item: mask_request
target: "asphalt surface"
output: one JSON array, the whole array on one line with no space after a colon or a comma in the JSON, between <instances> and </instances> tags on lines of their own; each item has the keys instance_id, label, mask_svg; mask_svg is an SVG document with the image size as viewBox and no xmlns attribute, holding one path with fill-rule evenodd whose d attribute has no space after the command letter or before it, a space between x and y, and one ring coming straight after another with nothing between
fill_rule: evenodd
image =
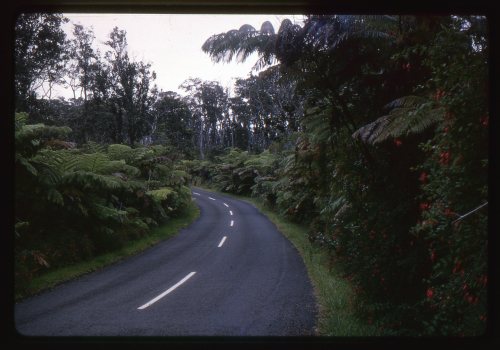
<instances>
[{"instance_id":1,"label":"asphalt surface","mask_svg":"<svg viewBox=\"0 0 500 350\"><path fill-rule=\"evenodd\" d=\"M176 236L132 257L98 271L66 283L15 305L15 326L20 335L33 336L286 336L313 335L317 313L313 291L305 266L297 251L266 217L248 203L199 189L193 187L193 197L200 208L200 217Z\"/></svg>"}]
</instances>

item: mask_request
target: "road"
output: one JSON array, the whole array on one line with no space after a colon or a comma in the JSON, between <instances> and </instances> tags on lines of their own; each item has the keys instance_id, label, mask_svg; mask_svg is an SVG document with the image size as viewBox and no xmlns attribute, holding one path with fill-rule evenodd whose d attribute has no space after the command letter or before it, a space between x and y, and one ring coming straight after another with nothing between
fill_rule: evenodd
<instances>
[{"instance_id":1,"label":"road","mask_svg":"<svg viewBox=\"0 0 500 350\"><path fill-rule=\"evenodd\" d=\"M177 235L139 254L98 271L60 285L49 291L25 300L15 305L15 326L20 335L37 336L281 336L313 335L317 313L313 290L303 262L295 248L264 215L248 203L193 187L193 198L200 208L200 217Z\"/></svg>"}]
</instances>

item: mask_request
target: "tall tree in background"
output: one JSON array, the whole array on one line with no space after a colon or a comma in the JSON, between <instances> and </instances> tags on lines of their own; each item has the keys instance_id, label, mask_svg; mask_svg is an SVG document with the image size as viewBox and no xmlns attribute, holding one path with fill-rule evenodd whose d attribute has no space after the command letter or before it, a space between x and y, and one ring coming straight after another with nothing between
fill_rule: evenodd
<instances>
[{"instance_id":1,"label":"tall tree in background","mask_svg":"<svg viewBox=\"0 0 500 350\"><path fill-rule=\"evenodd\" d=\"M192 114L186 101L178 94L169 90L168 92L160 92L157 99L152 107L149 129L150 128L152 137L151 142L158 144L166 144L175 148L182 152L189 153L190 150L197 146L193 145L192 122Z\"/></svg>"},{"instance_id":2,"label":"tall tree in background","mask_svg":"<svg viewBox=\"0 0 500 350\"><path fill-rule=\"evenodd\" d=\"M28 112L32 111L32 104L36 102L36 91L45 84L48 84L47 94L50 99L52 85L60 81L62 77L63 70L67 57L65 50L66 40L66 36L64 32L61 28L61 24L68 21L62 14L32 13L28 13L19 15L15 27L15 46L14 50L15 70L15 86L16 110Z\"/></svg>"},{"instance_id":3,"label":"tall tree in background","mask_svg":"<svg viewBox=\"0 0 500 350\"><path fill-rule=\"evenodd\" d=\"M279 66L273 66L262 72L257 76L252 76L246 79L238 79L235 84L235 92L236 96L233 100L233 105L237 120L247 132L249 142L247 148L259 151L266 149L272 142L284 139L294 132L298 131L299 126L298 122L303 113L304 99L296 90L297 84L294 79L290 79L281 73ZM245 109L241 104L247 105Z\"/></svg>"},{"instance_id":4,"label":"tall tree in background","mask_svg":"<svg viewBox=\"0 0 500 350\"><path fill-rule=\"evenodd\" d=\"M223 143L224 141L219 132L224 125L229 125L229 102L227 92L222 88L218 82L208 81L203 81L191 78L186 81L180 86L189 93L188 102L191 110L196 121L197 141L201 160L205 158L206 152L208 150L212 151L218 148L222 148L229 145Z\"/></svg>"},{"instance_id":5,"label":"tall tree in background","mask_svg":"<svg viewBox=\"0 0 500 350\"><path fill-rule=\"evenodd\" d=\"M70 80L70 86L72 89L75 100L76 98L76 89L80 89L80 98L83 94L83 110L81 116L82 127L78 129L82 131L82 141L85 142L89 139L89 132L93 129L89 114L89 102L92 82L95 78L95 70L97 63L98 57L92 46L95 37L92 31L83 27L82 25L74 25L73 33L74 37L69 46L71 60L73 61L69 66L67 74Z\"/></svg>"},{"instance_id":6,"label":"tall tree in background","mask_svg":"<svg viewBox=\"0 0 500 350\"><path fill-rule=\"evenodd\" d=\"M109 99L111 103L112 112L114 115L114 142L121 142L125 141L130 144L140 141L141 137L145 135L146 131L146 126L145 119L147 116L147 107L153 102L149 97L152 81L156 78L156 74L150 71L150 64L145 64L141 62L137 63L130 60L127 50L126 32L115 27L109 36L109 40L105 43L111 48L106 52L105 57L109 64L109 75L111 91Z\"/></svg>"}]
</instances>

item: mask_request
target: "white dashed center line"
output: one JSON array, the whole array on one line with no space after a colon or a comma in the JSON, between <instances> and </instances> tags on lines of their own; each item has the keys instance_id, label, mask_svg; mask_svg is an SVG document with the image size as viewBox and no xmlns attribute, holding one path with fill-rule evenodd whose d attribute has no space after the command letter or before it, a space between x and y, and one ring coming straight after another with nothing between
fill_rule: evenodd
<instances>
[{"instance_id":1,"label":"white dashed center line","mask_svg":"<svg viewBox=\"0 0 500 350\"><path fill-rule=\"evenodd\" d=\"M168 289L164 292L159 295L145 304L137 308L140 310L144 309L148 307L156 302L177 288L185 282L195 274L197 272L191 272L181 280L173 286Z\"/></svg>"},{"instance_id":2,"label":"white dashed center line","mask_svg":"<svg viewBox=\"0 0 500 350\"><path fill-rule=\"evenodd\" d=\"M207 197L210 199L215 201L216 199L211 197Z\"/></svg>"},{"instance_id":3,"label":"white dashed center line","mask_svg":"<svg viewBox=\"0 0 500 350\"><path fill-rule=\"evenodd\" d=\"M220 242L218 246L220 248L224 243L227 237L225 235Z\"/></svg>"},{"instance_id":4,"label":"white dashed center line","mask_svg":"<svg viewBox=\"0 0 500 350\"><path fill-rule=\"evenodd\" d=\"M233 212L231 211L229 211L231 216L233 215Z\"/></svg>"},{"instance_id":5,"label":"white dashed center line","mask_svg":"<svg viewBox=\"0 0 500 350\"><path fill-rule=\"evenodd\" d=\"M200 196L200 194L196 192L193 192L194 195L196 195Z\"/></svg>"},{"instance_id":6,"label":"white dashed center line","mask_svg":"<svg viewBox=\"0 0 500 350\"><path fill-rule=\"evenodd\" d=\"M232 221L231 219L230 226L232 227L234 223L233 219Z\"/></svg>"},{"instance_id":7,"label":"white dashed center line","mask_svg":"<svg viewBox=\"0 0 500 350\"><path fill-rule=\"evenodd\" d=\"M229 207L228 204L224 203L223 204L227 207Z\"/></svg>"}]
</instances>

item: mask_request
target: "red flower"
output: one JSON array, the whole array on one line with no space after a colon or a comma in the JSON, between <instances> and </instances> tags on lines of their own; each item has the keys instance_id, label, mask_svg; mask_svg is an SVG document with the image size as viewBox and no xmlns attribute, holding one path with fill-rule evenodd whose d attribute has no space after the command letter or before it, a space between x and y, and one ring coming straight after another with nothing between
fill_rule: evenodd
<instances>
[{"instance_id":1,"label":"red flower","mask_svg":"<svg viewBox=\"0 0 500 350\"><path fill-rule=\"evenodd\" d=\"M479 297L475 296L469 294L468 296L467 294L466 301L470 304L477 304L478 300L478 298Z\"/></svg>"},{"instance_id":2,"label":"red flower","mask_svg":"<svg viewBox=\"0 0 500 350\"><path fill-rule=\"evenodd\" d=\"M440 153L440 160L439 162L444 165L447 165L449 162L450 157L450 153L449 151L445 151Z\"/></svg>"},{"instance_id":3,"label":"red flower","mask_svg":"<svg viewBox=\"0 0 500 350\"><path fill-rule=\"evenodd\" d=\"M432 250L431 253L431 257L430 255L431 261L432 262L434 262L436 258L435 250Z\"/></svg>"},{"instance_id":4,"label":"red flower","mask_svg":"<svg viewBox=\"0 0 500 350\"><path fill-rule=\"evenodd\" d=\"M428 299L432 299L434 294L434 292L432 288L428 288L428 291L427 289L426 295Z\"/></svg>"},{"instance_id":5,"label":"red flower","mask_svg":"<svg viewBox=\"0 0 500 350\"><path fill-rule=\"evenodd\" d=\"M444 133L446 134L447 132L448 134L449 128L447 125L444 129Z\"/></svg>"},{"instance_id":6,"label":"red flower","mask_svg":"<svg viewBox=\"0 0 500 350\"><path fill-rule=\"evenodd\" d=\"M402 145L402 141L398 138L394 139L394 142L397 147L400 147Z\"/></svg>"},{"instance_id":7,"label":"red flower","mask_svg":"<svg viewBox=\"0 0 500 350\"><path fill-rule=\"evenodd\" d=\"M419 178L419 181L423 183L426 183L428 178L428 177L427 173L423 172L422 172Z\"/></svg>"},{"instance_id":8,"label":"red flower","mask_svg":"<svg viewBox=\"0 0 500 350\"><path fill-rule=\"evenodd\" d=\"M440 89L437 89L434 97L436 101L439 101L445 94L445 92Z\"/></svg>"},{"instance_id":9,"label":"red flower","mask_svg":"<svg viewBox=\"0 0 500 350\"><path fill-rule=\"evenodd\" d=\"M479 319L484 322L485 320L486 322L486 314L485 316L484 314L480 316Z\"/></svg>"},{"instance_id":10,"label":"red flower","mask_svg":"<svg viewBox=\"0 0 500 350\"><path fill-rule=\"evenodd\" d=\"M429 203L425 202L424 203L420 203L420 210L423 211L427 210L430 206Z\"/></svg>"},{"instance_id":11,"label":"red flower","mask_svg":"<svg viewBox=\"0 0 500 350\"><path fill-rule=\"evenodd\" d=\"M461 271L463 270L461 266L461 261L457 261L457 262L454 267L452 271L454 273L458 273L456 272Z\"/></svg>"},{"instance_id":12,"label":"red flower","mask_svg":"<svg viewBox=\"0 0 500 350\"><path fill-rule=\"evenodd\" d=\"M480 118L481 125L485 126L483 127L488 127L489 123L489 119L488 115L486 115Z\"/></svg>"}]
</instances>

